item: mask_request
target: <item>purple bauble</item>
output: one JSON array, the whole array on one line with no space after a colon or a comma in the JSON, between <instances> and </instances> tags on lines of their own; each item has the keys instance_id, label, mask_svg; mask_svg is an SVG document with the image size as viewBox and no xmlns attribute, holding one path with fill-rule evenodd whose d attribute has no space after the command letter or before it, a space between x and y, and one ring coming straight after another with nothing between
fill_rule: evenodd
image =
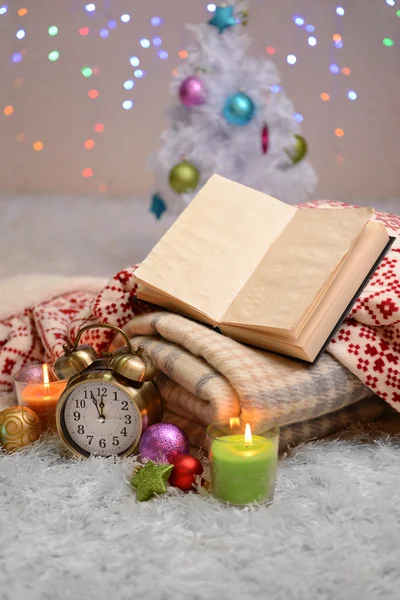
<instances>
[{"instance_id":1,"label":"purple bauble","mask_svg":"<svg viewBox=\"0 0 400 600\"><path fill-rule=\"evenodd\" d=\"M180 87L179 92L179 96L182 103L187 106L198 106L204 104L206 97L204 82L200 79L194 76L190 76L183 81Z\"/></svg>"},{"instance_id":2,"label":"purple bauble","mask_svg":"<svg viewBox=\"0 0 400 600\"><path fill-rule=\"evenodd\" d=\"M190 444L187 435L178 426L167 423L156 423L148 428L143 434L139 443L139 454L144 458L157 462L169 462L178 455L184 454L188 454L190 449Z\"/></svg>"}]
</instances>

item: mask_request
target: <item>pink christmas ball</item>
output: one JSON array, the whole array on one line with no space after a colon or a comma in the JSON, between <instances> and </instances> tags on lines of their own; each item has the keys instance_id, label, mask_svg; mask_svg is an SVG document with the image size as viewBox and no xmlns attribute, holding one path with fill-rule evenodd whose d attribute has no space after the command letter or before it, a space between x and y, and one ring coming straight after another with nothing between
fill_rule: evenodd
<instances>
[{"instance_id":1,"label":"pink christmas ball","mask_svg":"<svg viewBox=\"0 0 400 600\"><path fill-rule=\"evenodd\" d=\"M180 87L179 92L179 96L182 103L187 106L197 106L202 105L205 101L206 97L205 88L204 82L200 79L194 76L190 76L183 81Z\"/></svg>"},{"instance_id":2,"label":"pink christmas ball","mask_svg":"<svg viewBox=\"0 0 400 600\"><path fill-rule=\"evenodd\" d=\"M171 462L174 457L183 454L188 454L190 449L190 444L187 436L182 429L175 425L168 423L156 423L148 428L143 434L139 443L139 453L142 458L146 458L155 462Z\"/></svg>"}]
</instances>

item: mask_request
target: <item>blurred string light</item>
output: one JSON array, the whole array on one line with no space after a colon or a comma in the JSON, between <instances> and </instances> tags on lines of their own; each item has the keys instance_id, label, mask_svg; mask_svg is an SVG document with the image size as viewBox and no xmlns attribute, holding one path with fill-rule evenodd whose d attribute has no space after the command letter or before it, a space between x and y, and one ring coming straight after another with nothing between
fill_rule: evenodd
<instances>
[{"instance_id":1,"label":"blurred string light","mask_svg":"<svg viewBox=\"0 0 400 600\"><path fill-rule=\"evenodd\" d=\"M301 17L298 16L294 17L294 22L297 26L301 26L304 25L305 20Z\"/></svg>"},{"instance_id":2,"label":"blurred string light","mask_svg":"<svg viewBox=\"0 0 400 600\"><path fill-rule=\"evenodd\" d=\"M109 33L108 29L104 28L102 28L99 33L100 33L100 36L104 39L108 38L109 37Z\"/></svg>"},{"instance_id":3,"label":"blurred string light","mask_svg":"<svg viewBox=\"0 0 400 600\"><path fill-rule=\"evenodd\" d=\"M138 69L134 71L134 75L135 77L140 79L141 78L144 76L144 71L140 69Z\"/></svg>"},{"instance_id":4,"label":"blurred string light","mask_svg":"<svg viewBox=\"0 0 400 600\"><path fill-rule=\"evenodd\" d=\"M357 93L353 90L349 90L348 93L348 98L351 100L356 100L357 98Z\"/></svg>"},{"instance_id":5,"label":"blurred string light","mask_svg":"<svg viewBox=\"0 0 400 600\"><path fill-rule=\"evenodd\" d=\"M268 46L266 49L266 53L270 55L274 55L276 53L276 49L274 47Z\"/></svg>"},{"instance_id":6,"label":"blurred string light","mask_svg":"<svg viewBox=\"0 0 400 600\"><path fill-rule=\"evenodd\" d=\"M14 53L12 57L12 61L15 63L20 63L22 60L22 54L17 52L18 53Z\"/></svg>"},{"instance_id":7,"label":"blurred string light","mask_svg":"<svg viewBox=\"0 0 400 600\"><path fill-rule=\"evenodd\" d=\"M330 99L330 95L328 93L324 92L325 93L321 93L320 98L325 102L329 101Z\"/></svg>"},{"instance_id":8,"label":"blurred string light","mask_svg":"<svg viewBox=\"0 0 400 600\"><path fill-rule=\"evenodd\" d=\"M330 65L329 69L332 74L337 74L339 71L340 70L338 65L334 63Z\"/></svg>"},{"instance_id":9,"label":"blurred string light","mask_svg":"<svg viewBox=\"0 0 400 600\"><path fill-rule=\"evenodd\" d=\"M347 76L351 74L351 69L347 67L343 67L345 68L342 68L342 73Z\"/></svg>"},{"instance_id":10,"label":"blurred string light","mask_svg":"<svg viewBox=\"0 0 400 600\"><path fill-rule=\"evenodd\" d=\"M161 60L167 60L168 58L168 53L166 51L162 50L158 52L158 55Z\"/></svg>"},{"instance_id":11,"label":"blurred string light","mask_svg":"<svg viewBox=\"0 0 400 600\"><path fill-rule=\"evenodd\" d=\"M157 47L161 46L162 42L162 39L158 36L154 37L153 37L152 41L153 45Z\"/></svg>"},{"instance_id":12,"label":"blurred string light","mask_svg":"<svg viewBox=\"0 0 400 600\"><path fill-rule=\"evenodd\" d=\"M388 47L390 47L394 46L394 40L386 37L382 40L382 44Z\"/></svg>"},{"instance_id":13,"label":"blurred string light","mask_svg":"<svg viewBox=\"0 0 400 600\"><path fill-rule=\"evenodd\" d=\"M48 28L48 33L50 36L54 36L58 34L58 27L53 25Z\"/></svg>"},{"instance_id":14,"label":"blurred string light","mask_svg":"<svg viewBox=\"0 0 400 600\"><path fill-rule=\"evenodd\" d=\"M390 6L394 6L395 4L395 0L386 0L386 4L388 4Z\"/></svg>"},{"instance_id":15,"label":"blurred string light","mask_svg":"<svg viewBox=\"0 0 400 600\"><path fill-rule=\"evenodd\" d=\"M87 36L90 32L89 28L85 27L78 29L78 31L79 35L83 36Z\"/></svg>"},{"instance_id":16,"label":"blurred string light","mask_svg":"<svg viewBox=\"0 0 400 600\"><path fill-rule=\"evenodd\" d=\"M339 6L336 9L336 14L340 16L343 16L345 13L345 11L343 7Z\"/></svg>"},{"instance_id":17,"label":"blurred string light","mask_svg":"<svg viewBox=\"0 0 400 600\"><path fill-rule=\"evenodd\" d=\"M336 41L334 42L335 48L339 49L343 47L343 42L341 41Z\"/></svg>"},{"instance_id":18,"label":"blurred string light","mask_svg":"<svg viewBox=\"0 0 400 600\"><path fill-rule=\"evenodd\" d=\"M138 57L137 56L133 56L128 60L130 60L130 64L135 67L139 65L140 63L140 61Z\"/></svg>"},{"instance_id":19,"label":"blurred string light","mask_svg":"<svg viewBox=\"0 0 400 600\"><path fill-rule=\"evenodd\" d=\"M29 11L25 8L20 8L19 10L18 8L17 15L20 16L25 16L28 12Z\"/></svg>"},{"instance_id":20,"label":"blurred string light","mask_svg":"<svg viewBox=\"0 0 400 600\"><path fill-rule=\"evenodd\" d=\"M294 118L295 121L299 123L301 123L304 119L303 115L302 115L299 113L295 113Z\"/></svg>"},{"instance_id":21,"label":"blurred string light","mask_svg":"<svg viewBox=\"0 0 400 600\"><path fill-rule=\"evenodd\" d=\"M19 40L20 40L26 37L24 36L26 35L24 30L22 29L21 29L17 31L16 36Z\"/></svg>"},{"instance_id":22,"label":"blurred string light","mask_svg":"<svg viewBox=\"0 0 400 600\"><path fill-rule=\"evenodd\" d=\"M341 128L336 128L335 131L335 135L338 137L343 137L344 135L344 130Z\"/></svg>"},{"instance_id":23,"label":"blurred string light","mask_svg":"<svg viewBox=\"0 0 400 600\"><path fill-rule=\"evenodd\" d=\"M123 87L127 90L129 90L133 88L135 84L136 83L132 80L128 80L124 82Z\"/></svg>"},{"instance_id":24,"label":"blurred string light","mask_svg":"<svg viewBox=\"0 0 400 600\"><path fill-rule=\"evenodd\" d=\"M397 10L396 12L396 16L399 17L400 17L400 10Z\"/></svg>"},{"instance_id":25,"label":"blurred string light","mask_svg":"<svg viewBox=\"0 0 400 600\"><path fill-rule=\"evenodd\" d=\"M305 28L307 32L311 33L315 31L315 27L312 25L310 24L305 27Z\"/></svg>"},{"instance_id":26,"label":"blurred string light","mask_svg":"<svg viewBox=\"0 0 400 600\"><path fill-rule=\"evenodd\" d=\"M117 26L117 21L114 19L112 19L108 21L108 28L111 29L115 29Z\"/></svg>"},{"instance_id":27,"label":"blurred string light","mask_svg":"<svg viewBox=\"0 0 400 600\"><path fill-rule=\"evenodd\" d=\"M128 110L132 108L134 103L133 102L132 100L127 100L123 102L122 105L125 110Z\"/></svg>"},{"instance_id":28,"label":"blurred string light","mask_svg":"<svg viewBox=\"0 0 400 600\"><path fill-rule=\"evenodd\" d=\"M131 18L129 14L122 14L120 18L121 22L126 23L128 23L129 22Z\"/></svg>"},{"instance_id":29,"label":"blurred string light","mask_svg":"<svg viewBox=\"0 0 400 600\"><path fill-rule=\"evenodd\" d=\"M270 91L273 93L277 93L282 90L282 87L278 84L274 84L270 87Z\"/></svg>"},{"instance_id":30,"label":"blurred string light","mask_svg":"<svg viewBox=\"0 0 400 600\"><path fill-rule=\"evenodd\" d=\"M313 47L316 46L317 42L317 39L313 36L309 36L308 40L308 44Z\"/></svg>"},{"instance_id":31,"label":"blurred string light","mask_svg":"<svg viewBox=\"0 0 400 600\"><path fill-rule=\"evenodd\" d=\"M36 141L33 145L34 150L39 152L44 149L44 144L40 141Z\"/></svg>"},{"instance_id":32,"label":"blurred string light","mask_svg":"<svg viewBox=\"0 0 400 600\"><path fill-rule=\"evenodd\" d=\"M85 9L87 12L91 12L95 11L96 7L95 4L91 3L87 4L86 3Z\"/></svg>"},{"instance_id":33,"label":"blurred string light","mask_svg":"<svg viewBox=\"0 0 400 600\"><path fill-rule=\"evenodd\" d=\"M0 15L6 14L8 9L7 5L4 5L0 7Z\"/></svg>"},{"instance_id":34,"label":"blurred string light","mask_svg":"<svg viewBox=\"0 0 400 600\"><path fill-rule=\"evenodd\" d=\"M48 54L48 59L52 62L57 61L60 55L58 51L56 49Z\"/></svg>"},{"instance_id":35,"label":"blurred string light","mask_svg":"<svg viewBox=\"0 0 400 600\"><path fill-rule=\"evenodd\" d=\"M140 45L144 48L149 48L150 46L150 41L146 38L142 38L140 41Z\"/></svg>"},{"instance_id":36,"label":"blurred string light","mask_svg":"<svg viewBox=\"0 0 400 600\"><path fill-rule=\"evenodd\" d=\"M207 10L210 12L214 12L216 9L216 4L211 3L207 5Z\"/></svg>"},{"instance_id":37,"label":"blurred string light","mask_svg":"<svg viewBox=\"0 0 400 600\"><path fill-rule=\"evenodd\" d=\"M91 68L86 66L81 68L81 73L84 77L88 78L88 77L92 76L93 72Z\"/></svg>"},{"instance_id":38,"label":"blurred string light","mask_svg":"<svg viewBox=\"0 0 400 600\"><path fill-rule=\"evenodd\" d=\"M4 115L9 116L11 116L12 115L14 111L13 106L9 105L5 107L3 113L4 111Z\"/></svg>"},{"instance_id":39,"label":"blurred string light","mask_svg":"<svg viewBox=\"0 0 400 600\"><path fill-rule=\"evenodd\" d=\"M297 62L297 57L295 55L291 54L290 54L288 55L286 61L287 59L288 64L293 65Z\"/></svg>"},{"instance_id":40,"label":"blurred string light","mask_svg":"<svg viewBox=\"0 0 400 600\"><path fill-rule=\"evenodd\" d=\"M158 16L153 16L150 21L151 25L155 26L156 27L161 25L162 23L162 19Z\"/></svg>"}]
</instances>

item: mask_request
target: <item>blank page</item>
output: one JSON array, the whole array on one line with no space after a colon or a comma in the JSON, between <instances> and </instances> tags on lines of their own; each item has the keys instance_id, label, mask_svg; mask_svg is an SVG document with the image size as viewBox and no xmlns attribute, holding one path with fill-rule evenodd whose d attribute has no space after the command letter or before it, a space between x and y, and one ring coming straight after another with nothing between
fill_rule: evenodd
<instances>
[{"instance_id":1,"label":"blank page","mask_svg":"<svg viewBox=\"0 0 400 600\"><path fill-rule=\"evenodd\" d=\"M372 209L332 209L316 209L298 210L284 231L263 258L260 264L224 315L223 322L263 327L291 330L295 328L353 245L373 213Z\"/></svg>"},{"instance_id":2,"label":"blank page","mask_svg":"<svg viewBox=\"0 0 400 600\"><path fill-rule=\"evenodd\" d=\"M267 195L214 174L150 253L135 273L138 279L204 313L217 323L260 263L266 253L296 213L296 208L285 204Z\"/></svg>"}]
</instances>

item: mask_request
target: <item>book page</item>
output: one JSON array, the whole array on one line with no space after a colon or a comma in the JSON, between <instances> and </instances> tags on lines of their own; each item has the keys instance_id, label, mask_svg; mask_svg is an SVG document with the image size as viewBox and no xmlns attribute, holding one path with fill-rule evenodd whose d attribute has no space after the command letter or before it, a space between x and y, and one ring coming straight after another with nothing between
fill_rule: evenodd
<instances>
[{"instance_id":1,"label":"book page","mask_svg":"<svg viewBox=\"0 0 400 600\"><path fill-rule=\"evenodd\" d=\"M179 311L184 303L207 315L217 323L258 266L266 253L298 210L262 193L214 174L134 273L138 280L179 301Z\"/></svg>"},{"instance_id":2,"label":"book page","mask_svg":"<svg viewBox=\"0 0 400 600\"><path fill-rule=\"evenodd\" d=\"M353 245L373 213L372 209L335 209L316 209L298 210L289 224L264 257L260 264L229 308L224 316L223 322L263 327L291 330L295 328Z\"/></svg>"}]
</instances>

